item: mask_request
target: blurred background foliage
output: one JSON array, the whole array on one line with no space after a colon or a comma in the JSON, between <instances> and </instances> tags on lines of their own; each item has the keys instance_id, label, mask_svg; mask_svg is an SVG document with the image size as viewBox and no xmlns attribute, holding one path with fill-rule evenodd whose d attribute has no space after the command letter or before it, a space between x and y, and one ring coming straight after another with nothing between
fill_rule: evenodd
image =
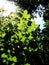
<instances>
[{"instance_id":1,"label":"blurred background foliage","mask_svg":"<svg viewBox=\"0 0 49 65\"><path fill-rule=\"evenodd\" d=\"M10 15L9 16L5 16L4 18L4 16L0 16L0 52L1 58L0 56L1 62L1 64L4 63L2 64L9 65L7 64L11 65L13 62L14 64L17 63L19 64L20 61L20 65L21 65L21 61L23 65L24 63L26 65L25 61L26 62L25 58L26 60L25 55L25 50L29 52L33 51L37 51L29 46L28 47L29 43L29 40L30 42L33 38L33 34L31 33L39 26L35 24L35 21L30 21L30 13L29 15L27 10L24 10L24 12L18 12L21 16L16 17L16 13L10 13ZM27 65L29 65L28 62ZM21 57L22 55L22 59ZM30 23L30 24L29 25L29 23ZM20 57L19 58L19 56L20 56Z\"/></svg>"},{"instance_id":2,"label":"blurred background foliage","mask_svg":"<svg viewBox=\"0 0 49 65\"><path fill-rule=\"evenodd\" d=\"M0 61L1 65L5 65L3 64L8 65L38 65L42 64L40 65L44 64L42 65L49 64L49 0L14 0L16 4L16 2L17 2L19 6L23 8L24 9L24 13L23 11L21 12L22 11L18 12L18 16L19 15L17 18L16 13L12 13L8 16L5 17L1 16L0 17ZM42 33L38 25L35 24L35 21L31 21L30 18L31 20L31 15L33 9L35 11L37 7L40 3L41 4L45 7L45 12L43 16L44 18L45 23L46 21L45 26L45 27L42 31ZM28 14L29 12L30 14Z\"/></svg>"}]
</instances>

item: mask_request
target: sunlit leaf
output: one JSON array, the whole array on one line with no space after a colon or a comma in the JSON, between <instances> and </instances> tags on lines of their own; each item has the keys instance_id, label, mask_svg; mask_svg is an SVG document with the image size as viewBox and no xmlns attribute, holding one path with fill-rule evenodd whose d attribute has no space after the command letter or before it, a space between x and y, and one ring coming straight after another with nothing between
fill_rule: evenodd
<instances>
[{"instance_id":1,"label":"sunlit leaf","mask_svg":"<svg viewBox=\"0 0 49 65\"><path fill-rule=\"evenodd\" d=\"M10 50L6 51L9 53L10 53Z\"/></svg>"},{"instance_id":2,"label":"sunlit leaf","mask_svg":"<svg viewBox=\"0 0 49 65\"><path fill-rule=\"evenodd\" d=\"M3 51L4 49L5 48L1 48L0 50Z\"/></svg>"},{"instance_id":3,"label":"sunlit leaf","mask_svg":"<svg viewBox=\"0 0 49 65\"><path fill-rule=\"evenodd\" d=\"M17 62L17 59L15 55L12 59L14 62Z\"/></svg>"},{"instance_id":4,"label":"sunlit leaf","mask_svg":"<svg viewBox=\"0 0 49 65\"><path fill-rule=\"evenodd\" d=\"M28 38L29 40L33 39L33 37L31 33L30 34Z\"/></svg>"},{"instance_id":5,"label":"sunlit leaf","mask_svg":"<svg viewBox=\"0 0 49 65\"><path fill-rule=\"evenodd\" d=\"M7 56L4 52L1 56L3 58L7 58Z\"/></svg>"},{"instance_id":6,"label":"sunlit leaf","mask_svg":"<svg viewBox=\"0 0 49 65\"><path fill-rule=\"evenodd\" d=\"M29 15L27 10L25 10L23 14L23 18L26 18L28 20L30 17L30 13Z\"/></svg>"}]
</instances>

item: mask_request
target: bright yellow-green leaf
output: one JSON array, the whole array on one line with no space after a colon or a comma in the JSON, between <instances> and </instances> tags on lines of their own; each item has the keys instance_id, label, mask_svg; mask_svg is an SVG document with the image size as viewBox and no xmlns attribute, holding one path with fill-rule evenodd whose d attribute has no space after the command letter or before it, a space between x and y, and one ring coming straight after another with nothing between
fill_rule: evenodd
<instances>
[{"instance_id":1,"label":"bright yellow-green leaf","mask_svg":"<svg viewBox=\"0 0 49 65\"><path fill-rule=\"evenodd\" d=\"M0 36L1 37L3 38L6 34L7 33L2 33L1 31Z\"/></svg>"},{"instance_id":2,"label":"bright yellow-green leaf","mask_svg":"<svg viewBox=\"0 0 49 65\"><path fill-rule=\"evenodd\" d=\"M17 24L18 26L19 31L20 30L24 30L24 25L19 23Z\"/></svg>"},{"instance_id":3,"label":"bright yellow-green leaf","mask_svg":"<svg viewBox=\"0 0 49 65\"><path fill-rule=\"evenodd\" d=\"M23 14L23 18L26 18L27 21L30 17L30 13L29 15L27 10L25 10Z\"/></svg>"},{"instance_id":4,"label":"bright yellow-green leaf","mask_svg":"<svg viewBox=\"0 0 49 65\"><path fill-rule=\"evenodd\" d=\"M17 60L16 56L12 57L11 54L8 59L9 60L15 62L17 62Z\"/></svg>"},{"instance_id":5,"label":"bright yellow-green leaf","mask_svg":"<svg viewBox=\"0 0 49 65\"><path fill-rule=\"evenodd\" d=\"M10 50L6 51L9 53L10 53Z\"/></svg>"},{"instance_id":6,"label":"bright yellow-green leaf","mask_svg":"<svg viewBox=\"0 0 49 65\"><path fill-rule=\"evenodd\" d=\"M17 62L17 59L15 55L12 59L14 62Z\"/></svg>"},{"instance_id":7,"label":"bright yellow-green leaf","mask_svg":"<svg viewBox=\"0 0 49 65\"><path fill-rule=\"evenodd\" d=\"M7 58L7 56L4 52L1 56L3 58Z\"/></svg>"},{"instance_id":8,"label":"bright yellow-green leaf","mask_svg":"<svg viewBox=\"0 0 49 65\"><path fill-rule=\"evenodd\" d=\"M22 32L20 32L17 34L21 40L22 37Z\"/></svg>"},{"instance_id":9,"label":"bright yellow-green leaf","mask_svg":"<svg viewBox=\"0 0 49 65\"><path fill-rule=\"evenodd\" d=\"M29 33L33 31L33 27L32 26L28 26L27 32Z\"/></svg>"},{"instance_id":10,"label":"bright yellow-green leaf","mask_svg":"<svg viewBox=\"0 0 49 65\"><path fill-rule=\"evenodd\" d=\"M21 41L24 42L26 38L27 37L23 36L22 37Z\"/></svg>"},{"instance_id":11,"label":"bright yellow-green leaf","mask_svg":"<svg viewBox=\"0 0 49 65\"><path fill-rule=\"evenodd\" d=\"M11 54L10 57L9 56L8 60L13 61Z\"/></svg>"},{"instance_id":12,"label":"bright yellow-green leaf","mask_svg":"<svg viewBox=\"0 0 49 65\"><path fill-rule=\"evenodd\" d=\"M29 40L33 39L33 37L31 33L30 34L28 38Z\"/></svg>"}]
</instances>

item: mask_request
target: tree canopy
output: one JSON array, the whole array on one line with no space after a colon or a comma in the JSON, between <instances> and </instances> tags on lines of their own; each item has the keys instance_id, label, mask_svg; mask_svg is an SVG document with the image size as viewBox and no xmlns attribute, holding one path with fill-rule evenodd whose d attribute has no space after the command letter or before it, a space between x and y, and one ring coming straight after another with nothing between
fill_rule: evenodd
<instances>
[{"instance_id":1,"label":"tree canopy","mask_svg":"<svg viewBox=\"0 0 49 65\"><path fill-rule=\"evenodd\" d=\"M49 0L14 0L16 4L16 1L18 5L23 8L23 11L19 11L17 14L19 15L17 16L16 17L16 13L10 13L10 15L5 17L4 16L0 16L0 61L1 65L5 65L3 64L8 65L41 65L39 64L44 65L48 64L49 65ZM43 16L45 21L45 28L41 31L38 25L34 23L36 22L34 20L32 21L30 20L31 16L31 14L29 14L33 11L31 10L34 10L34 12L39 4L42 4L45 8L45 12Z\"/></svg>"}]
</instances>

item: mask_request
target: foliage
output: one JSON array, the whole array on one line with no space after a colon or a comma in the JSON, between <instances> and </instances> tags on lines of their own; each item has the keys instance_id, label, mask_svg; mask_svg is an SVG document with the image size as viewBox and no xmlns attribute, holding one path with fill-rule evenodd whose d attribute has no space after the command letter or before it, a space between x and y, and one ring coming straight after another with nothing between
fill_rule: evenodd
<instances>
[{"instance_id":1,"label":"foliage","mask_svg":"<svg viewBox=\"0 0 49 65\"><path fill-rule=\"evenodd\" d=\"M32 57L30 60L32 61L30 61L30 64L32 62L35 62L31 64L32 65L34 64L34 65L38 65L39 64L40 65L41 64L42 65L42 64L49 64L49 54L48 54L49 53L49 0L14 0L14 1L17 1L21 8L22 7L23 9L27 9L29 13L32 13L32 10L35 11L39 4L40 5L40 4L45 7L45 12L43 17L44 17L44 20L46 23L45 23L45 28L42 30L42 32L39 31L39 29L38 29L35 31L33 36L34 36L34 38L33 41L31 41L33 43L33 45L32 44L29 44L32 47L32 46L35 48L35 47L37 47L37 44L42 44L43 45L43 53L42 52L39 52L39 49L38 52L35 53L32 53L32 55L30 55ZM33 60L31 60L32 58L35 58ZM37 59L39 60L37 61ZM32 56L32 55L34 55ZM39 55L41 55L39 56ZM39 58L39 57L41 57ZM38 58L36 59L36 58ZM43 60L41 61L41 60ZM37 50L37 49L36 49ZM36 58L35 57L36 57ZM36 59L36 60L35 59Z\"/></svg>"},{"instance_id":2,"label":"foliage","mask_svg":"<svg viewBox=\"0 0 49 65\"><path fill-rule=\"evenodd\" d=\"M39 64L43 65L41 64L45 65L48 64L49 65L49 0L15 0L20 2L17 3L21 6L19 7L22 7L24 9L28 9L23 12L19 12L20 16L18 16L17 18L16 13L12 13L8 16L5 17L1 16L0 17L0 61L1 65L5 65L3 64L8 65L41 65ZM35 21L30 21L31 15L27 13L31 13L33 11L31 10L36 10L36 9L39 4L42 4L47 10L44 14L44 19L46 22L45 27L42 32L41 32L39 28L36 27L38 27L35 23Z\"/></svg>"},{"instance_id":3,"label":"foliage","mask_svg":"<svg viewBox=\"0 0 49 65\"><path fill-rule=\"evenodd\" d=\"M12 13L8 16L5 17L1 16L0 17L0 61L1 65L5 65L3 64L8 65L41 65L39 64L43 65L41 64L46 65L48 64L49 65L49 0L13 0L19 2L16 4L20 4L18 5L24 9L28 9L23 12L19 12L20 16L16 17L16 13ZM35 23L34 21L30 21L31 15L27 13L32 13L32 10L36 10L36 9L39 4L42 4L46 9L44 10L48 9L47 10L44 14L44 18L45 22L46 22L45 27L42 32L41 32L39 28L36 27L38 27Z\"/></svg>"},{"instance_id":4,"label":"foliage","mask_svg":"<svg viewBox=\"0 0 49 65\"><path fill-rule=\"evenodd\" d=\"M26 8L30 14L31 13L33 12L31 11L36 11L37 8L40 4L44 6L46 11L49 1L49 0L12 0L16 2L14 3L17 3L20 7L21 8L25 10Z\"/></svg>"},{"instance_id":5,"label":"foliage","mask_svg":"<svg viewBox=\"0 0 49 65\"><path fill-rule=\"evenodd\" d=\"M26 52L30 53L30 52L34 51L32 52L38 51L34 49L29 46L28 46L30 41L33 40L33 36L32 32L39 26L35 24L35 21L30 21L30 16L31 18L30 13L29 15L27 10L23 11L25 12L20 12L18 13L22 15L17 17L16 14L17 13L12 13L8 16L2 17L4 16L0 16L0 52L1 58L0 56L1 62L0 60L1 65L5 65L3 64L8 65L17 65L17 64L21 65L25 64L23 65L30 65L30 63L26 62L27 58Z\"/></svg>"}]
</instances>

